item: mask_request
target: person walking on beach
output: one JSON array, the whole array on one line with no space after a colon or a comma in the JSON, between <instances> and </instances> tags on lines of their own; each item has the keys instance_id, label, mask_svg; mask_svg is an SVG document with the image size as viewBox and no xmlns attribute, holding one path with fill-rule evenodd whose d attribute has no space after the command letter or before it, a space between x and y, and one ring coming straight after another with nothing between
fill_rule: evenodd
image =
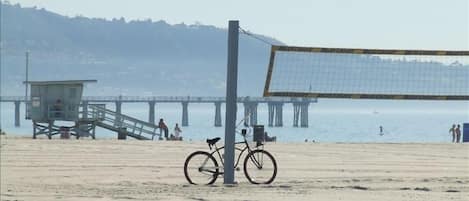
<instances>
[{"instance_id":1,"label":"person walking on beach","mask_svg":"<svg viewBox=\"0 0 469 201\"><path fill-rule=\"evenodd\" d=\"M460 124L458 124L455 130L456 139L456 143L460 143L461 132L460 128Z\"/></svg>"},{"instance_id":2,"label":"person walking on beach","mask_svg":"<svg viewBox=\"0 0 469 201\"><path fill-rule=\"evenodd\" d=\"M381 126L379 127L380 131L380 134L378 135L383 136L384 135L384 131L383 126Z\"/></svg>"},{"instance_id":3,"label":"person walking on beach","mask_svg":"<svg viewBox=\"0 0 469 201\"><path fill-rule=\"evenodd\" d=\"M160 137L164 131L164 133L165 139L168 140L168 128L166 124L165 124L163 119L161 118L159 122L158 126L160 129Z\"/></svg>"},{"instance_id":4,"label":"person walking on beach","mask_svg":"<svg viewBox=\"0 0 469 201\"><path fill-rule=\"evenodd\" d=\"M180 134L182 131L178 125L178 123L176 123L174 130L176 140L177 139L181 138L180 137Z\"/></svg>"},{"instance_id":5,"label":"person walking on beach","mask_svg":"<svg viewBox=\"0 0 469 201\"><path fill-rule=\"evenodd\" d=\"M454 123L450 129L449 128L449 133L451 133L452 137L452 141L454 144L456 137L456 126Z\"/></svg>"}]
</instances>

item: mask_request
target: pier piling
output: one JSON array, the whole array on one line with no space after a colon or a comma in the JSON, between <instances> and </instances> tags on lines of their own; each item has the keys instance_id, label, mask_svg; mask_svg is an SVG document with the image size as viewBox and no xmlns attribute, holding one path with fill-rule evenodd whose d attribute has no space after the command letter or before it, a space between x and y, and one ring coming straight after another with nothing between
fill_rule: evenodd
<instances>
[{"instance_id":1,"label":"pier piling","mask_svg":"<svg viewBox=\"0 0 469 201\"><path fill-rule=\"evenodd\" d=\"M244 102L244 114L245 116L249 115L249 124L250 126L255 125L257 125L257 111L258 103L256 102Z\"/></svg>"},{"instance_id":2,"label":"pier piling","mask_svg":"<svg viewBox=\"0 0 469 201\"><path fill-rule=\"evenodd\" d=\"M217 102L213 103L215 104L215 113L214 126L217 127L221 127L222 125L221 110L221 106L222 102Z\"/></svg>"},{"instance_id":3,"label":"pier piling","mask_svg":"<svg viewBox=\"0 0 469 201\"><path fill-rule=\"evenodd\" d=\"M149 123L155 124L155 108L156 102L154 101L150 101L148 102L149 104Z\"/></svg>"},{"instance_id":4,"label":"pier piling","mask_svg":"<svg viewBox=\"0 0 469 201\"><path fill-rule=\"evenodd\" d=\"M15 127L20 127L20 103L22 102L18 101L16 101L14 102L15 106Z\"/></svg>"},{"instance_id":5,"label":"pier piling","mask_svg":"<svg viewBox=\"0 0 469 201\"><path fill-rule=\"evenodd\" d=\"M188 113L188 102L182 102L182 123L181 123L183 127L189 126Z\"/></svg>"}]
</instances>

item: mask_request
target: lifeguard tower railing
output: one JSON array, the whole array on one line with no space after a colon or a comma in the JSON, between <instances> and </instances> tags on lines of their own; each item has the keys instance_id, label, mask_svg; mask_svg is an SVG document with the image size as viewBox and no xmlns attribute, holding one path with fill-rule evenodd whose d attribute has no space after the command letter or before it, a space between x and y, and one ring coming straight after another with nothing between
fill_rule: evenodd
<instances>
[{"instance_id":1,"label":"lifeguard tower railing","mask_svg":"<svg viewBox=\"0 0 469 201\"><path fill-rule=\"evenodd\" d=\"M143 121L137 119L129 116L117 113L111 110L106 109L103 104L90 104L82 113L82 119L96 119L96 125L116 132L123 132L127 135L134 138L144 140L150 139L154 140L155 136L161 137L159 133L157 134L159 128L157 125Z\"/></svg>"},{"instance_id":2,"label":"lifeguard tower railing","mask_svg":"<svg viewBox=\"0 0 469 201\"><path fill-rule=\"evenodd\" d=\"M65 105L64 105L59 108L58 109L56 105L47 105L47 115L48 119L53 120L58 120L73 121L77 120L77 119L79 112L79 105L75 105L67 104Z\"/></svg>"}]
</instances>

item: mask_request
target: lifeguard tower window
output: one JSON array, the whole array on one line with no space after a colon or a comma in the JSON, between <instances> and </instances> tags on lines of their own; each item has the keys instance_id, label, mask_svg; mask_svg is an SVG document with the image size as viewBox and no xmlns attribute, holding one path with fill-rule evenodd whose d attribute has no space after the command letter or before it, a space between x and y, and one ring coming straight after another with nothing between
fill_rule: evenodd
<instances>
[{"instance_id":1,"label":"lifeguard tower window","mask_svg":"<svg viewBox=\"0 0 469 201\"><path fill-rule=\"evenodd\" d=\"M72 87L72 88L69 89L69 98L76 98L77 94L77 88Z\"/></svg>"}]
</instances>

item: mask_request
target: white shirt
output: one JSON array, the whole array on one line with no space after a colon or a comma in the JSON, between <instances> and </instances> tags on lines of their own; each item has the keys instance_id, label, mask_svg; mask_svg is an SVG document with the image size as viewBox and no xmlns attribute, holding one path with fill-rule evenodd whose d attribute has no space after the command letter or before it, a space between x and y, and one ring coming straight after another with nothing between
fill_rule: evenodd
<instances>
[{"instance_id":1,"label":"white shirt","mask_svg":"<svg viewBox=\"0 0 469 201\"><path fill-rule=\"evenodd\" d=\"M175 137L179 137L180 133L182 132L180 128L179 127L175 127L174 129Z\"/></svg>"}]
</instances>

